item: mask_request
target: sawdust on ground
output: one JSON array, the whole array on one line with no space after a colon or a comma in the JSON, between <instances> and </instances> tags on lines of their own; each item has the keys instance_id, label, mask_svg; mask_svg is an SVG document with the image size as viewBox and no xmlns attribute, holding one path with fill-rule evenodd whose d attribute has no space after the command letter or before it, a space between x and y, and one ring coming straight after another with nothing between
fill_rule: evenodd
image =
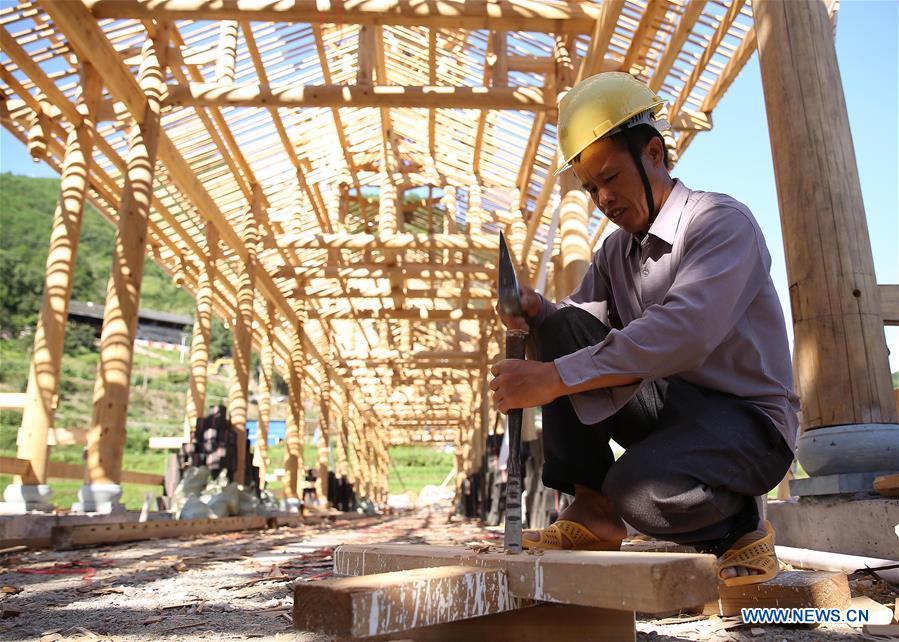
<instances>
[{"instance_id":1,"label":"sawdust on ground","mask_svg":"<svg viewBox=\"0 0 899 642\"><path fill-rule=\"evenodd\" d=\"M297 640L303 642L326 642L326 637L293 631L291 582L299 577L311 582L331 576L332 548L345 543L501 544L500 531L457 519L448 524L446 507L426 509L400 516L383 517L184 539L167 539L68 551L31 551L0 556L0 640L76 641L214 640ZM638 641L667 642L690 640L776 642L786 641L823 642L863 639L860 630L829 624L813 630L769 626L762 629L742 624L737 618L684 617L660 619L638 619ZM868 580L868 584L854 585L853 595L865 592L883 604L895 599L895 593Z\"/></svg>"}]
</instances>

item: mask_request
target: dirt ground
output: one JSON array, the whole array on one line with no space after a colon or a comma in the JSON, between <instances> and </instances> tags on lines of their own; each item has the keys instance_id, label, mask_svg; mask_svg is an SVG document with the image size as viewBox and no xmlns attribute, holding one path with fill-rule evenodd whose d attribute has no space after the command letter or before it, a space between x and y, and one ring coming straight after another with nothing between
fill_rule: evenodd
<instances>
[{"instance_id":1,"label":"dirt ground","mask_svg":"<svg viewBox=\"0 0 899 642\"><path fill-rule=\"evenodd\" d=\"M461 520L447 524L447 508L432 508L401 516L375 518L185 539L167 539L70 551L30 551L0 556L0 615L0 640L72 640L142 641L147 640L296 640L304 642L325 642L328 638L294 631L291 621L291 582L298 577L311 582L331 576L332 548L344 543L402 542L439 544L500 543L499 531ZM639 618L637 640L661 642L688 640L779 642L786 640L829 642L841 640L877 639L843 625L801 630L770 626L761 629L744 625L736 618L690 617L658 620ZM864 579L853 586L853 594L867 593L883 604L896 597L883 587Z\"/></svg>"}]
</instances>

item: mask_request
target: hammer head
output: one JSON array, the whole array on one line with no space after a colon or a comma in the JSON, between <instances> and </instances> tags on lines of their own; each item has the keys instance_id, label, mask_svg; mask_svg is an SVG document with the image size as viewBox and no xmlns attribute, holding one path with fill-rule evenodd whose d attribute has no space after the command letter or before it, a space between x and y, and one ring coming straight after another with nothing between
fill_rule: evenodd
<instances>
[{"instance_id":1,"label":"hammer head","mask_svg":"<svg viewBox=\"0 0 899 642\"><path fill-rule=\"evenodd\" d=\"M515 317L523 317L524 313L521 303L518 281L514 265L502 231L500 233L498 272L498 293L499 305L505 314Z\"/></svg>"}]
</instances>

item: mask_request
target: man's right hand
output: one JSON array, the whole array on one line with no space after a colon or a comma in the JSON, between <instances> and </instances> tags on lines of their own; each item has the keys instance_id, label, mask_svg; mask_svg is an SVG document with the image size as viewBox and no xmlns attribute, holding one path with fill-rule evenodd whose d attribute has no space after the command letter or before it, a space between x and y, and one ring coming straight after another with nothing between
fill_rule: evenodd
<instances>
[{"instance_id":1,"label":"man's right hand","mask_svg":"<svg viewBox=\"0 0 899 642\"><path fill-rule=\"evenodd\" d=\"M519 291L522 307L527 317L532 318L537 316L540 311L541 305L540 296L533 289L523 286L519 286ZM513 317L505 314L497 302L495 308L501 320L507 329L529 330L529 327L525 319L520 317Z\"/></svg>"}]
</instances>

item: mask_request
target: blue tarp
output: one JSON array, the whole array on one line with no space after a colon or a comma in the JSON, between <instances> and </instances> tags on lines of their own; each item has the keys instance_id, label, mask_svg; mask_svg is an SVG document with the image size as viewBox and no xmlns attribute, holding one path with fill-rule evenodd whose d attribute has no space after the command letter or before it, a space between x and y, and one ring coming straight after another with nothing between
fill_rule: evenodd
<instances>
[{"instance_id":1,"label":"blue tarp","mask_svg":"<svg viewBox=\"0 0 899 642\"><path fill-rule=\"evenodd\" d=\"M286 420L270 420L268 427L268 445L275 445L285 439L286 433ZM255 445L258 426L258 420L247 420L247 428L249 439L252 445Z\"/></svg>"}]
</instances>

